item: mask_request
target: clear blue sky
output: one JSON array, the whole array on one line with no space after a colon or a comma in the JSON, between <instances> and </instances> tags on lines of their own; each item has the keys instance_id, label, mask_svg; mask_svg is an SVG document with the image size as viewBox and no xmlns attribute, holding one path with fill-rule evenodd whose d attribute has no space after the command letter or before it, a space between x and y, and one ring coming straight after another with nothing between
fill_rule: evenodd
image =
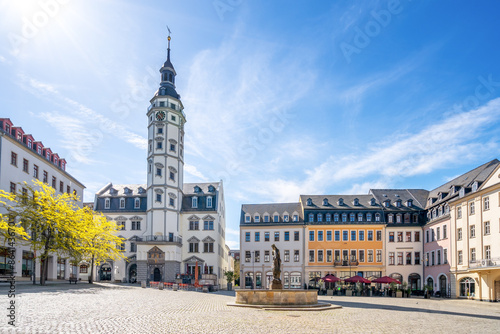
<instances>
[{"instance_id":1,"label":"clear blue sky","mask_svg":"<svg viewBox=\"0 0 500 334\"><path fill-rule=\"evenodd\" d=\"M68 171L87 186L85 201L92 201L95 192L107 183L146 183L146 109L159 81L158 70L166 58L166 24L172 29L172 61L177 71L177 91L182 95L186 116L185 181L191 182L224 180L227 211L227 241L231 248L238 247L240 204L298 200L299 194L322 194L367 193L370 188L394 187L431 189L464 172L500 156L500 47L499 23L500 3L496 1L260 1L238 0L194 1L0 1L0 33L1 113L68 160Z\"/></svg>"}]
</instances>

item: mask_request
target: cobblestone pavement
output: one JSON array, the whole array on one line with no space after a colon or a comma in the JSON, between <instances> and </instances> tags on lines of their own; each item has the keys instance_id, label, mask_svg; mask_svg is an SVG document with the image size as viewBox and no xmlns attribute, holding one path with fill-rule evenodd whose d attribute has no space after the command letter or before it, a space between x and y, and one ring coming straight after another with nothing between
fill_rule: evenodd
<instances>
[{"instance_id":1,"label":"cobblestone pavement","mask_svg":"<svg viewBox=\"0 0 500 334\"><path fill-rule=\"evenodd\" d=\"M357 297L319 297L320 301L342 305L342 309L323 311L265 311L257 309L230 307L225 304L234 301L234 293L229 292L207 293L197 292L145 289L135 286L104 284L95 285L81 284L75 285L63 284L44 287L24 285L16 286L16 328L7 324L8 288L0 285L0 304L4 314L0 318L0 333L7 333L274 333L433 333L500 333L500 304L461 300L450 300L411 298Z\"/></svg>"}]
</instances>

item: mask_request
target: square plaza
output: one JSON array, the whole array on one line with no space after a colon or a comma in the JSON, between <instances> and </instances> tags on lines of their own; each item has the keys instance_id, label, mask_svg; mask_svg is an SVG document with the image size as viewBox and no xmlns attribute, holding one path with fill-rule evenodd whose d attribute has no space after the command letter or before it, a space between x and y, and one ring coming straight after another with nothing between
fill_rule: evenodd
<instances>
[{"instance_id":1,"label":"square plaza","mask_svg":"<svg viewBox=\"0 0 500 334\"><path fill-rule=\"evenodd\" d=\"M234 300L234 292L223 291L212 293L164 290L149 288L144 289L133 285L102 283L93 286L86 284L71 285L67 284L49 284L45 287L18 284L16 288L17 323L15 329L3 323L0 328L1 333L283 333L461 333L497 333L500 323L500 306L495 303L484 303L453 299L394 298L384 297L344 297L318 296L318 301L338 305L343 308L325 311L269 311L226 306ZM7 286L2 285L0 299L5 303Z\"/></svg>"}]
</instances>

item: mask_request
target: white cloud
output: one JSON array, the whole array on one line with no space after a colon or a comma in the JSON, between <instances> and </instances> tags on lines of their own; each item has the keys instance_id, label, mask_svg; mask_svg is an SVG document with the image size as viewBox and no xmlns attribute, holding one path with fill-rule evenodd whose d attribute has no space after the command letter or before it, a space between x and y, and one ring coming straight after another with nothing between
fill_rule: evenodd
<instances>
[{"instance_id":1,"label":"white cloud","mask_svg":"<svg viewBox=\"0 0 500 334\"><path fill-rule=\"evenodd\" d=\"M187 164L185 164L184 167L184 171L189 174L196 177L205 182L208 181L208 178L203 175L195 166Z\"/></svg>"},{"instance_id":2,"label":"white cloud","mask_svg":"<svg viewBox=\"0 0 500 334\"><path fill-rule=\"evenodd\" d=\"M60 145L68 150L71 154L71 156L76 162L86 164L96 163L96 161L91 159L89 154L94 145L98 144L102 139L98 134L88 130L81 119L52 112L46 112L33 115L49 123L66 140L62 140Z\"/></svg>"},{"instance_id":3,"label":"white cloud","mask_svg":"<svg viewBox=\"0 0 500 334\"><path fill-rule=\"evenodd\" d=\"M474 141L481 133L482 128L500 119L500 97L477 109L452 115L442 121L437 120L416 134L391 134L386 141L372 144L371 150L362 152L341 158L330 156L324 162L314 169L305 171L306 178L301 181L277 179L259 181L259 187L248 188L255 193L270 198L274 201L296 201L300 193L317 194L322 193L329 187L336 184L367 178L377 179L375 181L356 183L348 192L357 192L366 193L370 187L378 188L388 186L400 178L426 174L449 165L473 160L478 156L490 153L498 149L498 143L494 142L487 143Z\"/></svg>"},{"instance_id":4,"label":"white cloud","mask_svg":"<svg viewBox=\"0 0 500 334\"><path fill-rule=\"evenodd\" d=\"M240 234L239 230L234 229L230 228L227 228L226 231L226 235L230 235L235 236L239 238Z\"/></svg>"},{"instance_id":5,"label":"white cloud","mask_svg":"<svg viewBox=\"0 0 500 334\"><path fill-rule=\"evenodd\" d=\"M101 137L105 134L118 138L140 149L147 150L147 139L133 132L126 129L126 127L89 108L84 105L61 94L55 86L20 74L22 83L22 87L35 95L45 97L53 103L68 111L75 116L81 124L85 124L85 127L92 129L93 136ZM54 123L57 124L57 119L54 119ZM56 118L60 119L60 115ZM69 133L66 130L65 134ZM28 86L25 85L27 82Z\"/></svg>"},{"instance_id":6,"label":"white cloud","mask_svg":"<svg viewBox=\"0 0 500 334\"><path fill-rule=\"evenodd\" d=\"M203 161L203 167L197 167L201 172L211 178L222 178L227 172L235 177L254 170L262 155L270 151L269 148L280 135L292 116L284 113L295 103L309 93L316 76L295 55L281 56L283 51L276 46L259 41L250 44L237 38L231 38L216 49L203 51L196 55L192 63L187 87L183 89L183 101L190 109L186 111L188 119L185 131L190 133L186 138L186 152L199 161Z\"/></svg>"}]
</instances>

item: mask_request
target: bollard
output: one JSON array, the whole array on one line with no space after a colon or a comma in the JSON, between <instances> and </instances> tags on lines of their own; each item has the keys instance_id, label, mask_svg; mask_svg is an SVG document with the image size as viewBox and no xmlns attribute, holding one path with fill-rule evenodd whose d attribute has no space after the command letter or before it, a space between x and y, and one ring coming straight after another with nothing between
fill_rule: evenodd
<instances>
[{"instance_id":1,"label":"bollard","mask_svg":"<svg viewBox=\"0 0 500 334\"><path fill-rule=\"evenodd\" d=\"M161 281L158 286L159 290L163 290L164 289L164 285Z\"/></svg>"},{"instance_id":2,"label":"bollard","mask_svg":"<svg viewBox=\"0 0 500 334\"><path fill-rule=\"evenodd\" d=\"M142 288L146 288L146 281L141 281L141 286Z\"/></svg>"},{"instance_id":3,"label":"bollard","mask_svg":"<svg viewBox=\"0 0 500 334\"><path fill-rule=\"evenodd\" d=\"M172 285L173 291L178 291L178 284L174 284Z\"/></svg>"}]
</instances>

